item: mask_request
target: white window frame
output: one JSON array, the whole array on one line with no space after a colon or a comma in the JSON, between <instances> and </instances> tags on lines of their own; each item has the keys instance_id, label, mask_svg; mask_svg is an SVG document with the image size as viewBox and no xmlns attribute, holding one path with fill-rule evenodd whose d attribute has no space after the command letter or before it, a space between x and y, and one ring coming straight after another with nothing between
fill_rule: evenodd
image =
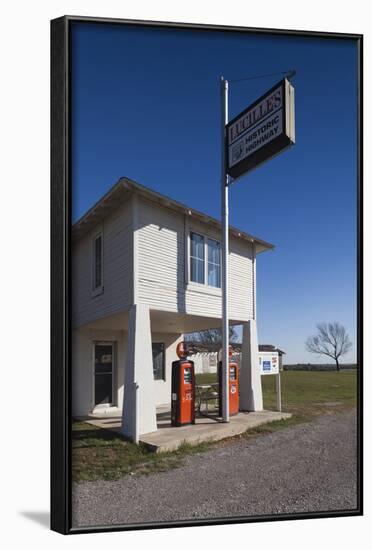
<instances>
[{"instance_id":1,"label":"white window frame","mask_svg":"<svg viewBox=\"0 0 372 550\"><path fill-rule=\"evenodd\" d=\"M103 279L104 273L103 264L104 266L104 246L103 231L101 228L99 231L95 232L92 238L91 249L91 282L92 296L94 297L99 295L103 293L104 289ZM95 243L98 238L101 238L101 285L95 288L95 265L96 261L95 250Z\"/></svg>"},{"instance_id":2,"label":"white window frame","mask_svg":"<svg viewBox=\"0 0 372 550\"><path fill-rule=\"evenodd\" d=\"M212 240L216 242L220 245L220 285L222 285L222 257L221 242L214 237L194 229L190 227L188 231L188 240L187 263L188 268L187 286L192 288L206 291L218 294L219 296L221 293L221 286L218 287L208 284L208 240ZM203 238L204 242L204 283L199 283L191 280L191 235L192 233L196 234Z\"/></svg>"}]
</instances>

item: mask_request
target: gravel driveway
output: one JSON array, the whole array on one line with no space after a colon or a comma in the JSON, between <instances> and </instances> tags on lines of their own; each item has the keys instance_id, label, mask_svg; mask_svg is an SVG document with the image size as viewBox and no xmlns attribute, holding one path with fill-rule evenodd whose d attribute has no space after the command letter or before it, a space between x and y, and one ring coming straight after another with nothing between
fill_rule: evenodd
<instances>
[{"instance_id":1,"label":"gravel driveway","mask_svg":"<svg viewBox=\"0 0 372 550\"><path fill-rule=\"evenodd\" d=\"M73 488L73 526L143 523L147 522L244 516L285 513L353 509L357 508L356 477L356 418L355 411L336 415L322 416L312 423L299 425L249 440L238 440L204 453L187 457L181 467L167 472L144 476L129 476L113 481L84 482Z\"/></svg>"}]
</instances>

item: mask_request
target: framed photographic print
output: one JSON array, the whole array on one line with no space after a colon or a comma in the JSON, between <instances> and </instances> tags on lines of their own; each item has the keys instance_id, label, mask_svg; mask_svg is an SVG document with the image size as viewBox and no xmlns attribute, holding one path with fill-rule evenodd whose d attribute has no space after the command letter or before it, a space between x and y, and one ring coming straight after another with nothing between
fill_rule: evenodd
<instances>
[{"instance_id":1,"label":"framed photographic print","mask_svg":"<svg viewBox=\"0 0 372 550\"><path fill-rule=\"evenodd\" d=\"M362 35L64 16L51 22L52 162L52 227L51 488L52 530L69 533L356 515L362 515Z\"/></svg>"}]
</instances>

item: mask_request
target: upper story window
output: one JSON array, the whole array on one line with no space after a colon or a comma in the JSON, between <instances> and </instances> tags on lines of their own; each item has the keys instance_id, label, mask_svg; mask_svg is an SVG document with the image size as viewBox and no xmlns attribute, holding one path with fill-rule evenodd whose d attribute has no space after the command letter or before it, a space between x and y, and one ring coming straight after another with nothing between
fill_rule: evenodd
<instances>
[{"instance_id":1,"label":"upper story window","mask_svg":"<svg viewBox=\"0 0 372 550\"><path fill-rule=\"evenodd\" d=\"M208 285L213 286L219 288L221 287L221 247L219 242L208 238L207 246L208 250Z\"/></svg>"},{"instance_id":2,"label":"upper story window","mask_svg":"<svg viewBox=\"0 0 372 550\"><path fill-rule=\"evenodd\" d=\"M193 282L219 288L221 287L221 247L219 242L213 239L208 238L194 232L190 232L190 281Z\"/></svg>"},{"instance_id":3,"label":"upper story window","mask_svg":"<svg viewBox=\"0 0 372 550\"><path fill-rule=\"evenodd\" d=\"M92 289L95 294L103 290L103 237L101 232L95 236L93 240L92 269Z\"/></svg>"},{"instance_id":4,"label":"upper story window","mask_svg":"<svg viewBox=\"0 0 372 550\"><path fill-rule=\"evenodd\" d=\"M205 284L205 264L204 260L205 254L204 247L205 249L204 241L204 237L196 233L191 232L190 237L190 280L201 284Z\"/></svg>"}]
</instances>

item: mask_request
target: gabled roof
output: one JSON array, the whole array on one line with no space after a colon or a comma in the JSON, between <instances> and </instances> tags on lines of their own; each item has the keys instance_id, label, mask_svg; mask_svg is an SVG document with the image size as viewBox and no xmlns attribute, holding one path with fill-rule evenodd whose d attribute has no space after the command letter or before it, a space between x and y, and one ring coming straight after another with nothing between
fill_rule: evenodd
<instances>
[{"instance_id":1,"label":"gabled roof","mask_svg":"<svg viewBox=\"0 0 372 550\"><path fill-rule=\"evenodd\" d=\"M170 209L192 217L198 220L211 225L220 230L222 225L220 221L206 214L172 199L138 183L126 177L122 177L115 185L72 226L72 240L75 241L81 238L92 229L96 224L100 222L113 210L121 203L128 199L131 194L135 193ZM274 245L264 241L247 233L233 227L229 225L229 233L236 237L256 244L256 253L274 249Z\"/></svg>"}]
</instances>

